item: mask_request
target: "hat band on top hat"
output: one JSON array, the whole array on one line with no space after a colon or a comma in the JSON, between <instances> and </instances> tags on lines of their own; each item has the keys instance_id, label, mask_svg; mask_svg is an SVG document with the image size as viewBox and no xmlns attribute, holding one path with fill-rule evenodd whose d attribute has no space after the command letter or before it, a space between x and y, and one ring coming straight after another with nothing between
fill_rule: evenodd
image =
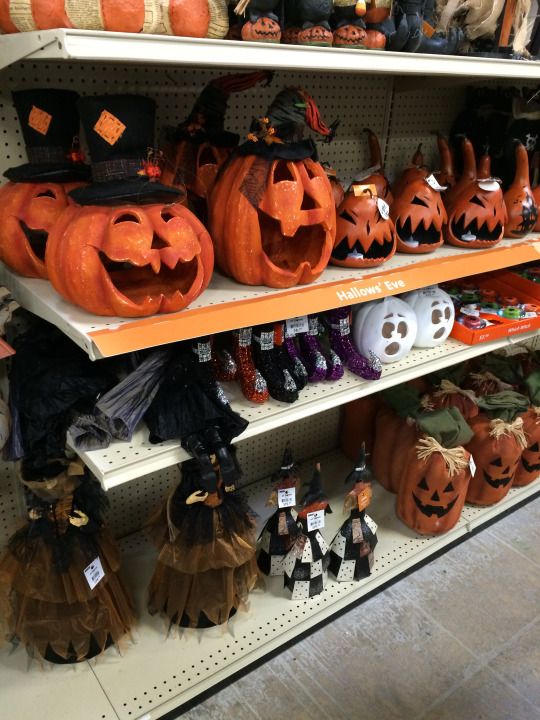
<instances>
[{"instance_id":1,"label":"hat band on top hat","mask_svg":"<svg viewBox=\"0 0 540 720\"><path fill-rule=\"evenodd\" d=\"M69 149L59 146L39 146L33 147L27 146L26 149L29 163L35 164L56 163L69 163Z\"/></svg>"},{"instance_id":2,"label":"hat band on top hat","mask_svg":"<svg viewBox=\"0 0 540 720\"><path fill-rule=\"evenodd\" d=\"M143 163L140 159L130 158L128 159L117 159L101 161L92 164L92 176L93 182L106 182L114 180L120 180L132 177L138 177L143 169Z\"/></svg>"}]
</instances>

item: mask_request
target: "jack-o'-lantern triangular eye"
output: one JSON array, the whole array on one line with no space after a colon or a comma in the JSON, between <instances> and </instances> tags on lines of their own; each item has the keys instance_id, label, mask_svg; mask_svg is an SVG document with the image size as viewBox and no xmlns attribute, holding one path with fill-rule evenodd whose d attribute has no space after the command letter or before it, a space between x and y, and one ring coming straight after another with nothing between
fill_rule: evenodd
<instances>
[{"instance_id":1,"label":"jack-o'-lantern triangular eye","mask_svg":"<svg viewBox=\"0 0 540 720\"><path fill-rule=\"evenodd\" d=\"M540 449L539 444L540 443L536 442L534 444L529 447L529 450L534 452L538 452Z\"/></svg>"},{"instance_id":2,"label":"jack-o'-lantern triangular eye","mask_svg":"<svg viewBox=\"0 0 540 720\"><path fill-rule=\"evenodd\" d=\"M134 214L128 213L124 213L115 218L113 222L114 225L119 224L126 222L140 223L140 219Z\"/></svg>"},{"instance_id":3,"label":"jack-o'-lantern triangular eye","mask_svg":"<svg viewBox=\"0 0 540 720\"><path fill-rule=\"evenodd\" d=\"M51 189L47 189L36 194L35 197L47 197L51 198L56 199L56 195Z\"/></svg>"},{"instance_id":4,"label":"jack-o'-lantern triangular eye","mask_svg":"<svg viewBox=\"0 0 540 720\"><path fill-rule=\"evenodd\" d=\"M454 487L452 483L450 482L449 482L444 489L444 492L452 492L454 491Z\"/></svg>"},{"instance_id":5,"label":"jack-o'-lantern triangular eye","mask_svg":"<svg viewBox=\"0 0 540 720\"><path fill-rule=\"evenodd\" d=\"M412 199L411 204L419 205L428 208L429 206L427 203L417 196L416 196Z\"/></svg>"},{"instance_id":6,"label":"jack-o'-lantern triangular eye","mask_svg":"<svg viewBox=\"0 0 540 720\"><path fill-rule=\"evenodd\" d=\"M418 484L418 487L421 489L425 490L429 490L429 488L425 479L426 478L422 478Z\"/></svg>"},{"instance_id":7,"label":"jack-o'-lantern triangular eye","mask_svg":"<svg viewBox=\"0 0 540 720\"><path fill-rule=\"evenodd\" d=\"M498 458L491 462L491 465L499 467L502 467L502 459L500 458Z\"/></svg>"}]
</instances>

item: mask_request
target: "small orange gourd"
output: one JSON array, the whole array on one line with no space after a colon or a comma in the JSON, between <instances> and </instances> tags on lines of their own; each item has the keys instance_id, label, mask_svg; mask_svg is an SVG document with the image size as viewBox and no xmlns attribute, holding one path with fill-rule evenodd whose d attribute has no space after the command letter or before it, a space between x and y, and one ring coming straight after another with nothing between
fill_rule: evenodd
<instances>
[{"instance_id":1,"label":"small orange gourd","mask_svg":"<svg viewBox=\"0 0 540 720\"><path fill-rule=\"evenodd\" d=\"M538 218L538 210L529 181L529 164L527 151L524 145L516 139L515 144L516 169L513 182L504 194L504 199L508 215L504 236L510 238L522 238L535 228Z\"/></svg>"}]
</instances>

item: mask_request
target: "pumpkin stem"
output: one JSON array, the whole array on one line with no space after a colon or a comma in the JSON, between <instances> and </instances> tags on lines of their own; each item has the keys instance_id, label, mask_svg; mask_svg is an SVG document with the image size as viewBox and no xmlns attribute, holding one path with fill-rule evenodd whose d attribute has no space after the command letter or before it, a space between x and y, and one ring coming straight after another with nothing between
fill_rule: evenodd
<instances>
[{"instance_id":1,"label":"pumpkin stem","mask_svg":"<svg viewBox=\"0 0 540 720\"><path fill-rule=\"evenodd\" d=\"M490 436L497 439L505 435L513 436L521 449L525 449L527 446L527 442L523 426L523 419L519 417L509 424L500 418L493 419L490 423L491 428L490 432Z\"/></svg>"},{"instance_id":2,"label":"pumpkin stem","mask_svg":"<svg viewBox=\"0 0 540 720\"><path fill-rule=\"evenodd\" d=\"M416 452L418 460L427 460L433 453L438 452L443 458L447 466L449 475L452 477L467 467L469 463L469 453L462 447L458 447L449 449L444 447L433 437L424 437L419 440L416 446Z\"/></svg>"},{"instance_id":3,"label":"pumpkin stem","mask_svg":"<svg viewBox=\"0 0 540 720\"><path fill-rule=\"evenodd\" d=\"M368 141L370 152L370 167L378 167L382 172L384 169L381 150L378 138L376 134L372 130L368 128L363 128L363 131L368 134Z\"/></svg>"}]
</instances>

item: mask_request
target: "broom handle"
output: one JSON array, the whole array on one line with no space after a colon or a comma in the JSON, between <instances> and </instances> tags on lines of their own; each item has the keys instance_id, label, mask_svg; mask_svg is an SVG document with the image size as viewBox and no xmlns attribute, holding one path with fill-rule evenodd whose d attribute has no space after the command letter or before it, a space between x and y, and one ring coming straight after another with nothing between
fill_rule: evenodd
<instances>
[{"instance_id":1,"label":"broom handle","mask_svg":"<svg viewBox=\"0 0 540 720\"><path fill-rule=\"evenodd\" d=\"M504 13L499 40L499 47L507 47L510 43L510 35L517 4L517 0L506 0Z\"/></svg>"}]
</instances>

